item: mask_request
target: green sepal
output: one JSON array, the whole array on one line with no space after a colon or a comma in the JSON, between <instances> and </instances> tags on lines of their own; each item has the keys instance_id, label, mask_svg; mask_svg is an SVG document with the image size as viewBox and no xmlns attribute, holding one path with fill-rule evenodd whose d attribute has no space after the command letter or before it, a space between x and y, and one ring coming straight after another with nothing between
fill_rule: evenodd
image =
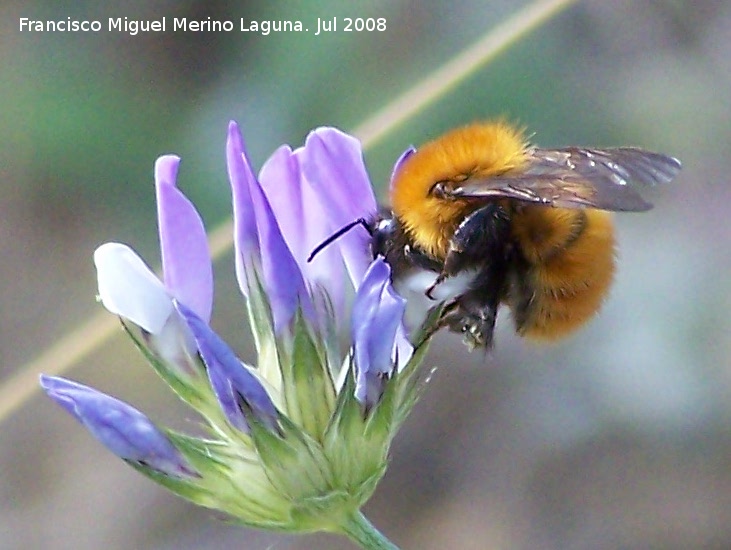
<instances>
[{"instance_id":1,"label":"green sepal","mask_svg":"<svg viewBox=\"0 0 731 550\"><path fill-rule=\"evenodd\" d=\"M198 505L210 508L218 508L218 498L213 492L195 482L195 478L187 479L179 478L167 475L144 464L128 460L124 461L142 474L179 496Z\"/></svg>"},{"instance_id":2,"label":"green sepal","mask_svg":"<svg viewBox=\"0 0 731 550\"><path fill-rule=\"evenodd\" d=\"M330 370L330 376L331 380L336 380L338 376L342 362L341 343L339 339L339 334L338 327L336 323L336 315L334 306L326 290L319 285L315 285L311 290L312 301L320 314L317 323L317 335L320 339L321 344L321 348L327 356L327 365Z\"/></svg>"},{"instance_id":3,"label":"green sepal","mask_svg":"<svg viewBox=\"0 0 731 550\"><path fill-rule=\"evenodd\" d=\"M172 443L183 455L193 468L203 476L218 475L230 475L230 469L229 465L231 453L228 442L224 441L199 438L168 429L164 429L165 433Z\"/></svg>"},{"instance_id":4,"label":"green sepal","mask_svg":"<svg viewBox=\"0 0 731 550\"><path fill-rule=\"evenodd\" d=\"M419 328L413 332L410 339L415 349L420 348L429 343L431 339L436 333L440 327L439 323L442 317L446 304L440 304L430 309L427 313L425 320Z\"/></svg>"},{"instance_id":5,"label":"green sepal","mask_svg":"<svg viewBox=\"0 0 731 550\"><path fill-rule=\"evenodd\" d=\"M355 380L351 362L339 393L332 419L325 433L324 443L325 453L331 461L335 485L344 489L361 504L365 502L375 488L376 484L385 472L387 460L388 445L380 438L369 437L366 433L367 415L362 406L355 397Z\"/></svg>"},{"instance_id":6,"label":"green sepal","mask_svg":"<svg viewBox=\"0 0 731 550\"><path fill-rule=\"evenodd\" d=\"M392 422L392 429L395 433L406 419L413 407L421 396L435 369L431 369L426 374L419 368L429 348L430 340L426 338L414 351L409 361L399 372L395 373L393 378L389 383L394 382L395 391L398 395L395 399L396 405Z\"/></svg>"},{"instance_id":7,"label":"green sepal","mask_svg":"<svg viewBox=\"0 0 731 550\"><path fill-rule=\"evenodd\" d=\"M300 310L298 310L294 322L293 333L288 342L280 342L280 365L282 376L282 385L288 418L317 441L321 441L325 430L330 420L335 400L335 390L328 365L325 351L317 345L311 331Z\"/></svg>"},{"instance_id":8,"label":"green sepal","mask_svg":"<svg viewBox=\"0 0 731 550\"><path fill-rule=\"evenodd\" d=\"M344 515L350 510L357 508L355 501L351 495L344 491L334 490L325 494L305 498L294 505L291 514L293 523L297 525L299 530L303 532L330 531L337 531Z\"/></svg>"},{"instance_id":9,"label":"green sepal","mask_svg":"<svg viewBox=\"0 0 731 550\"><path fill-rule=\"evenodd\" d=\"M274 487L278 491L286 498L294 502L298 502L306 498L327 493L332 486L332 476L328 462L319 443L301 430L284 415L279 417L280 433L273 432L249 414L247 418L251 432L252 439L267 477Z\"/></svg>"},{"instance_id":10,"label":"green sepal","mask_svg":"<svg viewBox=\"0 0 731 550\"><path fill-rule=\"evenodd\" d=\"M254 272L253 283L250 287L247 302L249 312L250 324L257 349L259 351L264 341L273 341L274 336L273 329L273 320L270 307L264 290L258 276L258 273Z\"/></svg>"},{"instance_id":11,"label":"green sepal","mask_svg":"<svg viewBox=\"0 0 731 550\"><path fill-rule=\"evenodd\" d=\"M225 463L221 460L217 460L217 454L215 450L215 443L192 437L170 430L163 430L173 444L181 453L190 467L197 472L199 476L184 477L180 478L168 475L139 462L124 460L138 471L174 493L196 504L216 509L219 501L218 496L206 486L206 478L216 471L216 467L225 468Z\"/></svg>"},{"instance_id":12,"label":"green sepal","mask_svg":"<svg viewBox=\"0 0 731 550\"><path fill-rule=\"evenodd\" d=\"M387 451L390 441L395 434L394 424L395 412L398 402L398 385L394 378L395 374L386 382L384 390L378 401L372 409L366 413L364 431L363 437L366 439L369 445L378 446L385 446Z\"/></svg>"},{"instance_id":13,"label":"green sepal","mask_svg":"<svg viewBox=\"0 0 731 550\"><path fill-rule=\"evenodd\" d=\"M194 378L179 374L179 369L171 367L154 352L135 332L124 320L120 318L122 326L135 345L158 375L169 385L179 398L206 417L211 417L219 423L223 422L223 416L217 404L216 398L209 384L205 367L201 359L197 357L197 362L200 367L200 375Z\"/></svg>"},{"instance_id":14,"label":"green sepal","mask_svg":"<svg viewBox=\"0 0 731 550\"><path fill-rule=\"evenodd\" d=\"M267 379L274 387L281 387L281 377L279 363L279 354L276 344L273 319L269 302L264 288L259 277L258 270L252 268L246 272L250 281L248 297L246 301L249 318L249 322L258 356L257 367L260 371L263 378Z\"/></svg>"},{"instance_id":15,"label":"green sepal","mask_svg":"<svg viewBox=\"0 0 731 550\"><path fill-rule=\"evenodd\" d=\"M139 464L131 463L133 467L180 496L197 504L225 512L236 518L238 522L251 526L269 528L276 525L279 530L293 530L290 520L291 504L274 490L266 476L254 450L235 446L230 442L197 438L166 429L166 434L192 467L200 474L200 478L179 479L168 476Z\"/></svg>"}]
</instances>

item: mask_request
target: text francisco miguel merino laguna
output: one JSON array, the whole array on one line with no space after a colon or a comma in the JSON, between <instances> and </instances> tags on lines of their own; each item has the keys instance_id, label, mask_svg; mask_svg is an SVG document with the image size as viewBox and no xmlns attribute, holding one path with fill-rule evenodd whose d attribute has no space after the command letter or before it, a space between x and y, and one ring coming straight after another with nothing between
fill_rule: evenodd
<instances>
[{"instance_id":1,"label":"text francisco miguel merino laguna","mask_svg":"<svg viewBox=\"0 0 731 550\"><path fill-rule=\"evenodd\" d=\"M306 32L310 29L304 27L302 22L298 20L265 20L261 21L249 20L241 18L237 29L233 21L227 20L214 20L209 18L202 20L193 20L186 18L172 18L172 22L165 17L153 20L136 20L126 17L108 18L106 26L100 20L78 20L70 18L59 20L37 20L21 17L19 21L19 31L24 32L100 32L104 30L111 32L123 32L134 36L140 32L165 32L169 30L176 32L230 32L237 30L244 32L257 32L264 35L274 32ZM323 31L334 31L333 24L338 25L334 18L323 20L317 18L316 35Z\"/></svg>"}]
</instances>

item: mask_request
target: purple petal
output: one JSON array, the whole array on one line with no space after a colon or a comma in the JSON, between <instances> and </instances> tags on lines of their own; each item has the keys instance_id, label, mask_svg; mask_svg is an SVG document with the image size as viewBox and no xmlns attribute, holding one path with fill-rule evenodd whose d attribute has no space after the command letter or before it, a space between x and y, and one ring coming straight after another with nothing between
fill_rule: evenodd
<instances>
[{"instance_id":1,"label":"purple petal","mask_svg":"<svg viewBox=\"0 0 731 550\"><path fill-rule=\"evenodd\" d=\"M257 222L262 253L261 261L262 277L273 316L275 333L280 333L282 329L290 323L300 305L307 319L314 319L313 308L300 270L285 242L280 231L273 213L258 183L252 191L255 209L257 213Z\"/></svg>"},{"instance_id":2,"label":"purple petal","mask_svg":"<svg viewBox=\"0 0 731 550\"><path fill-rule=\"evenodd\" d=\"M249 283L247 274L253 267L252 261L261 255L255 215L250 189L254 185L255 177L251 169L251 165L247 157L242 137L236 122L229 122L227 145L227 163L229 179L232 187L234 226L235 269L239 285L244 295L248 296Z\"/></svg>"},{"instance_id":3,"label":"purple petal","mask_svg":"<svg viewBox=\"0 0 731 550\"><path fill-rule=\"evenodd\" d=\"M266 391L255 375L250 372L229 347L210 327L191 310L180 303L176 303L177 309L187 322L197 343L200 354L208 370L211 383L225 414L233 426L248 432L248 423L245 417L249 411L259 421L273 430L277 429L277 411Z\"/></svg>"},{"instance_id":4,"label":"purple petal","mask_svg":"<svg viewBox=\"0 0 731 550\"><path fill-rule=\"evenodd\" d=\"M300 270L282 235L271 207L258 181L254 178L243 148L243 140L235 123L230 124L228 145L229 171L234 199L235 237L235 252L237 260L237 274L242 291L247 295L249 283L247 273L254 265L259 265L261 269L260 275L266 291L274 322L275 334L279 332L290 323L299 306L307 318L314 319L313 307ZM252 237L251 220L242 218L252 217L254 224Z\"/></svg>"},{"instance_id":5,"label":"purple petal","mask_svg":"<svg viewBox=\"0 0 731 550\"><path fill-rule=\"evenodd\" d=\"M344 312L344 268L339 246L335 244L327 247L309 263L307 259L312 250L332 234L335 230L325 212L320 201L302 172L300 162L303 149L292 152L288 146L282 146L274 152L261 169L259 177L264 191L273 211L284 238L297 264L311 287L321 287L325 289L338 314Z\"/></svg>"},{"instance_id":6,"label":"purple petal","mask_svg":"<svg viewBox=\"0 0 731 550\"><path fill-rule=\"evenodd\" d=\"M306 212L304 208L303 197L304 192L299 164L290 148L286 145L278 148L263 165L259 173L260 183L277 221L283 236L293 256L300 266L305 264L304 260L308 253L306 249L307 233L310 229L305 222Z\"/></svg>"},{"instance_id":7,"label":"purple petal","mask_svg":"<svg viewBox=\"0 0 731 550\"><path fill-rule=\"evenodd\" d=\"M403 152L394 164L390 180L389 189L392 190L394 181L397 173L408 158L410 158L417 150L412 146L411 146Z\"/></svg>"},{"instance_id":8,"label":"purple petal","mask_svg":"<svg viewBox=\"0 0 731 550\"><path fill-rule=\"evenodd\" d=\"M370 266L357 293L353 306L352 335L356 373L356 386L355 397L368 408L372 407L379 399L386 381L393 371L394 363L394 349L397 332L400 326L405 308L405 301L393 291L390 281L390 267L380 256Z\"/></svg>"},{"instance_id":9,"label":"purple petal","mask_svg":"<svg viewBox=\"0 0 731 550\"><path fill-rule=\"evenodd\" d=\"M333 228L337 229L359 218L369 219L375 216L378 208L364 164L360 142L356 139L334 128L320 128L310 133L307 138L302 157L302 169L329 219ZM369 248L371 237L363 227L356 227L338 240L350 278L355 288L359 284L371 260Z\"/></svg>"},{"instance_id":10,"label":"purple petal","mask_svg":"<svg viewBox=\"0 0 731 550\"><path fill-rule=\"evenodd\" d=\"M212 388L217 398L222 411L231 425L240 431L245 433L249 433L250 429L243 411L237 401L237 396L230 379L226 376L224 371L214 363L213 368L208 368L208 377Z\"/></svg>"},{"instance_id":11,"label":"purple petal","mask_svg":"<svg viewBox=\"0 0 731 550\"><path fill-rule=\"evenodd\" d=\"M145 465L167 475L178 477L200 477L185 460L181 454L165 435L143 414L136 409L123 402L84 385L58 377L41 375L40 383L47 395L68 411L91 432L93 436L119 457L125 460Z\"/></svg>"},{"instance_id":12,"label":"purple petal","mask_svg":"<svg viewBox=\"0 0 731 550\"><path fill-rule=\"evenodd\" d=\"M206 321L210 320L213 301L213 275L209 249L204 226L200 216L193 205L176 186L176 178L180 159L176 156L168 155L159 158L155 165L155 177L160 244L165 285L174 297L185 303Z\"/></svg>"}]
</instances>

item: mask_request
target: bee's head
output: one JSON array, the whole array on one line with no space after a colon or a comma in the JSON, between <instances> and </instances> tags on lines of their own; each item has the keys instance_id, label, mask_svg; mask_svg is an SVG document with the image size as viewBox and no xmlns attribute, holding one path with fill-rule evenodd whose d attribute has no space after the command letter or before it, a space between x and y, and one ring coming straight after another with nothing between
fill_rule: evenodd
<instances>
[{"instance_id":1,"label":"bee's head","mask_svg":"<svg viewBox=\"0 0 731 550\"><path fill-rule=\"evenodd\" d=\"M480 204L466 199L456 199L443 192L453 186L458 186L473 176L482 178L494 176L523 166L526 161L526 144L522 132L514 127L501 122L482 124L475 124L456 129L422 146L405 160L394 175L391 192L391 202L394 213L411 239L422 249L434 257L443 259L448 248L450 239L460 222Z\"/></svg>"},{"instance_id":2,"label":"bee's head","mask_svg":"<svg viewBox=\"0 0 731 550\"><path fill-rule=\"evenodd\" d=\"M381 255L385 257L388 255L390 245L393 241L398 229L396 219L391 217L383 217L379 216L373 223L371 233L372 239L371 244L373 256Z\"/></svg>"}]
</instances>

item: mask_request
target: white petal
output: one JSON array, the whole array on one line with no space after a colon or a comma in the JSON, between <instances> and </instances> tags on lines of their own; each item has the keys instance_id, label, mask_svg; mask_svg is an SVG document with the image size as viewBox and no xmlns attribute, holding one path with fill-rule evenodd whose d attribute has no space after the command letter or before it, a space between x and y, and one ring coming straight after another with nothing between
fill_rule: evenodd
<instances>
[{"instance_id":1,"label":"white petal","mask_svg":"<svg viewBox=\"0 0 731 550\"><path fill-rule=\"evenodd\" d=\"M138 255L128 246L118 243L104 243L94 253L94 260L97 270L99 296L104 306L112 313L125 318L150 333L155 334L159 333L174 310L172 300L160 281Z\"/></svg>"}]
</instances>

